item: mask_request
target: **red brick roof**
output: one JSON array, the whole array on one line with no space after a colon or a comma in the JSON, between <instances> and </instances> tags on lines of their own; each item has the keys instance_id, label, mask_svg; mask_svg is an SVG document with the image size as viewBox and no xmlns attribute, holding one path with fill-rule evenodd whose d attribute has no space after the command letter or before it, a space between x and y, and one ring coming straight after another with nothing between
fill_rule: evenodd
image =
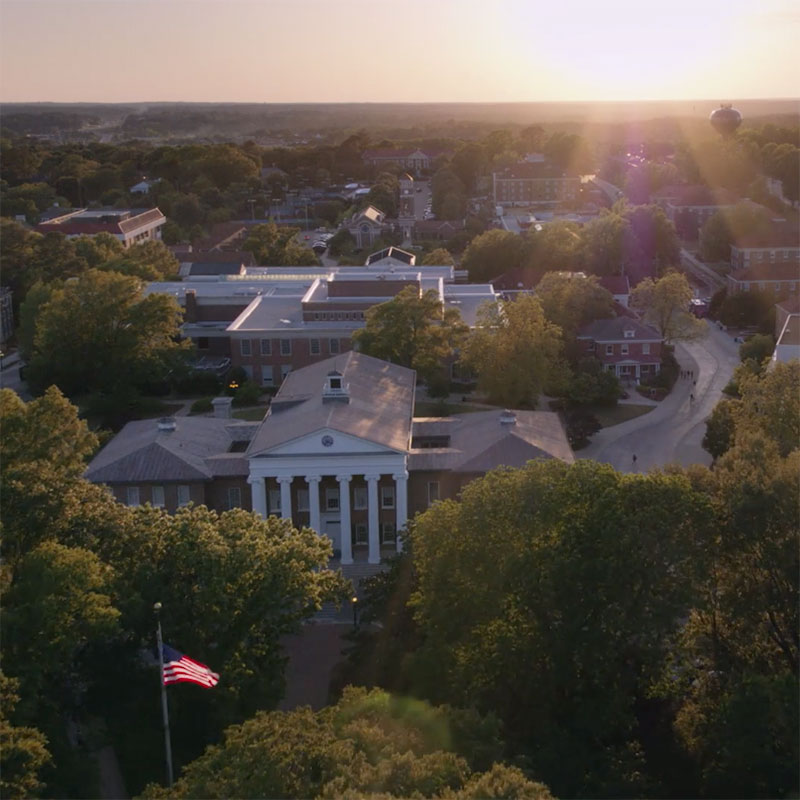
<instances>
[{"instance_id":1,"label":"red brick roof","mask_svg":"<svg viewBox=\"0 0 800 800\"><path fill-rule=\"evenodd\" d=\"M797 227L785 220L773 221L767 230L751 234L747 236L737 238L731 246L741 249L756 248L789 248L800 249L800 232Z\"/></svg>"}]
</instances>

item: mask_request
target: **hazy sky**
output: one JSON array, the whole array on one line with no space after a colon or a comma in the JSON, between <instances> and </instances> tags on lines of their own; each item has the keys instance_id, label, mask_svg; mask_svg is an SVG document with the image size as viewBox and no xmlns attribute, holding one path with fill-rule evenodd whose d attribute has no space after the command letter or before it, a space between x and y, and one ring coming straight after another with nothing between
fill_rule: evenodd
<instances>
[{"instance_id":1,"label":"hazy sky","mask_svg":"<svg viewBox=\"0 0 800 800\"><path fill-rule=\"evenodd\" d=\"M800 3L795 0L443 0L91 0L0 0L0 101L112 101L373 102L600 100L798 97L800 80Z\"/></svg>"}]
</instances>

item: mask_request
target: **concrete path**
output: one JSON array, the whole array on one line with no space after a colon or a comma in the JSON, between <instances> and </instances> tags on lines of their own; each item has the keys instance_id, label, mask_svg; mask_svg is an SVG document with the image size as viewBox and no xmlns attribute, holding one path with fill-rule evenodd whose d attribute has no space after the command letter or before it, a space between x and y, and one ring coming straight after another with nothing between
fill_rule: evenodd
<instances>
[{"instance_id":1,"label":"concrete path","mask_svg":"<svg viewBox=\"0 0 800 800\"><path fill-rule=\"evenodd\" d=\"M705 422L721 396L722 389L729 381L739 361L738 346L731 336L721 331L711 323L707 337L702 340L676 346L676 357L682 369L694 370L696 385L689 379L679 379L670 395L662 401L656 409L643 416L598 432L589 446L575 453L578 458L587 458L610 464L621 472L646 471L673 463L687 466L695 463L710 465L711 457L700 445L705 432ZM636 465L631 459L634 453L637 457Z\"/></svg>"}]
</instances>

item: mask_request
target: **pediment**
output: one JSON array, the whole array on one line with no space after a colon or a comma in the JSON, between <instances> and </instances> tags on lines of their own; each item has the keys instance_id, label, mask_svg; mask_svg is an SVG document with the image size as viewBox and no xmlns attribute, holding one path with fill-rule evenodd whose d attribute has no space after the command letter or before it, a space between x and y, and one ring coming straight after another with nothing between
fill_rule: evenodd
<instances>
[{"instance_id":1,"label":"pediment","mask_svg":"<svg viewBox=\"0 0 800 800\"><path fill-rule=\"evenodd\" d=\"M398 452L390 448L367 439L326 427L303 435L266 450L250 454L251 457L266 456L270 457L277 456L315 455L321 457L354 454L375 454L380 453L389 454Z\"/></svg>"}]
</instances>

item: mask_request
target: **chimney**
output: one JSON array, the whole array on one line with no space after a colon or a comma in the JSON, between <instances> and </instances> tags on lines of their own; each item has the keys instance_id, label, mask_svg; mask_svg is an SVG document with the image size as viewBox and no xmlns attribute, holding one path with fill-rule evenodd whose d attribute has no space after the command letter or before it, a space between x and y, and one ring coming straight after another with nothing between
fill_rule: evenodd
<instances>
[{"instance_id":1,"label":"chimney","mask_svg":"<svg viewBox=\"0 0 800 800\"><path fill-rule=\"evenodd\" d=\"M512 426L516 424L516 414L511 410L505 409L507 410L502 411L499 420L501 425L506 426Z\"/></svg>"},{"instance_id":2,"label":"chimney","mask_svg":"<svg viewBox=\"0 0 800 800\"><path fill-rule=\"evenodd\" d=\"M184 321L190 323L197 323L197 306L196 291L192 289L187 289L185 293L185 302Z\"/></svg>"},{"instance_id":3,"label":"chimney","mask_svg":"<svg viewBox=\"0 0 800 800\"><path fill-rule=\"evenodd\" d=\"M214 418L231 418L232 414L232 405L233 397L222 396L212 399L212 404L214 411Z\"/></svg>"},{"instance_id":4,"label":"chimney","mask_svg":"<svg viewBox=\"0 0 800 800\"><path fill-rule=\"evenodd\" d=\"M159 432L169 433L175 431L177 426L176 419L173 417L163 417L158 419L157 423L157 427Z\"/></svg>"}]
</instances>

